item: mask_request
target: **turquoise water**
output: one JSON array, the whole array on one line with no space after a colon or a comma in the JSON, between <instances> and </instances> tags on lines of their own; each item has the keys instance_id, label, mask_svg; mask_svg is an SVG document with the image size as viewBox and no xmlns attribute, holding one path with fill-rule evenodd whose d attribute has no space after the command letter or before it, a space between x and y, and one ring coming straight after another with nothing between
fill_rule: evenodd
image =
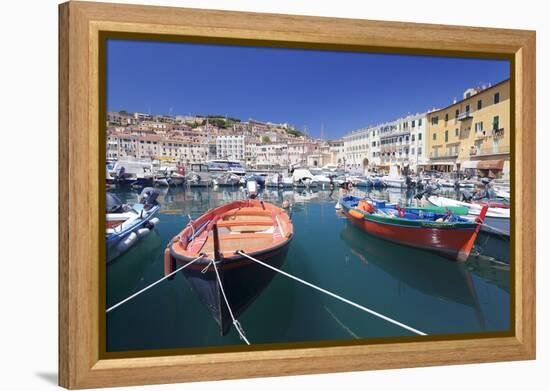
<instances>
[{"instance_id":1,"label":"turquoise water","mask_svg":"<svg viewBox=\"0 0 550 391\"><path fill-rule=\"evenodd\" d=\"M376 239L355 228L336 212L334 206L339 195L337 191L283 191L266 189L262 195L264 200L280 205L285 198L291 201L295 236L290 245L283 270L431 335L504 331L510 328L510 301L509 242L500 237L480 234L472 255L465 264L456 263L430 253ZM408 331L277 274L270 284L239 319L248 339L254 344L320 341L414 335ZM206 347L244 344L233 328L227 336L220 337L217 324L193 292L182 274L178 274L174 280L163 282L135 299L107 314L107 351L118 351ZM210 208L243 197L241 190L161 188L159 223L154 232L145 237L126 253L107 266L107 307L114 304L163 276L163 251L169 240L187 224L189 213L194 219ZM370 193L372 197L413 204L418 202L404 192L383 190ZM127 190L112 190L127 202L136 202L138 193Z\"/></svg>"}]
</instances>

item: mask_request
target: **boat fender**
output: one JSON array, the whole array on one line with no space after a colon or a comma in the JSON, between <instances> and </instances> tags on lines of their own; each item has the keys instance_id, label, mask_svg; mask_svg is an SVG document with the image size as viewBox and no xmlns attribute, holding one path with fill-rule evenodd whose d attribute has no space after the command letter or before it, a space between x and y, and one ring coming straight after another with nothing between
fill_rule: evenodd
<instances>
[{"instance_id":1,"label":"boat fender","mask_svg":"<svg viewBox=\"0 0 550 391\"><path fill-rule=\"evenodd\" d=\"M142 238L148 234L151 230L148 228L144 228L146 227L142 228L141 228L136 231L138 238Z\"/></svg>"},{"instance_id":2,"label":"boat fender","mask_svg":"<svg viewBox=\"0 0 550 391\"><path fill-rule=\"evenodd\" d=\"M176 270L176 264L175 259L171 256L170 251L171 250L167 247L164 252L164 275L166 276L172 273ZM173 280L174 276L173 276L172 276L168 278Z\"/></svg>"},{"instance_id":3,"label":"boat fender","mask_svg":"<svg viewBox=\"0 0 550 391\"><path fill-rule=\"evenodd\" d=\"M118 250L122 253L129 249L137 240L138 239L138 235L134 232L133 232L129 235L117 245L117 250Z\"/></svg>"},{"instance_id":4,"label":"boat fender","mask_svg":"<svg viewBox=\"0 0 550 391\"><path fill-rule=\"evenodd\" d=\"M152 230L156 225L160 221L159 218L155 217L156 218L153 218L145 224L144 223L144 227L149 229Z\"/></svg>"},{"instance_id":5,"label":"boat fender","mask_svg":"<svg viewBox=\"0 0 550 391\"><path fill-rule=\"evenodd\" d=\"M350 209L348 213L349 213L349 215L353 217L358 219L362 219L364 218L364 214L363 213L359 211L354 209Z\"/></svg>"}]
</instances>

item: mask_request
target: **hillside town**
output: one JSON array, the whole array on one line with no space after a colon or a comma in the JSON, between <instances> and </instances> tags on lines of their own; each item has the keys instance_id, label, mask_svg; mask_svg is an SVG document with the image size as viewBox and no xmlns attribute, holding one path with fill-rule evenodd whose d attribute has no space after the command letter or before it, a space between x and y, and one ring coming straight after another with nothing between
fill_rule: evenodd
<instances>
[{"instance_id":1,"label":"hillside town","mask_svg":"<svg viewBox=\"0 0 550 391\"><path fill-rule=\"evenodd\" d=\"M107 161L113 161L132 158L177 162L187 167L216 159L237 160L250 169L291 169L297 167L319 167L332 166L347 170L381 173L389 173L393 167L399 172L406 168L413 172L438 172L449 173L471 170L482 176L509 178L510 169L510 81L508 79L496 84L466 89L458 101L455 97L448 106L438 109L433 108L423 113L407 114L393 120L348 132L341 139L331 140L311 137L287 123L274 123L250 119L246 120L220 115L155 115L122 111L107 113Z\"/></svg>"}]
</instances>

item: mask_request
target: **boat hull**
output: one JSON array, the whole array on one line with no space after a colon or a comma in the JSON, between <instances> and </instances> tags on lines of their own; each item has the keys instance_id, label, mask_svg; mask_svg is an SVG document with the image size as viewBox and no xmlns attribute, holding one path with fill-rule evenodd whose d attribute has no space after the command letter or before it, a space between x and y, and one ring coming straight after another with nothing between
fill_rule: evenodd
<instances>
[{"instance_id":1,"label":"boat hull","mask_svg":"<svg viewBox=\"0 0 550 391\"><path fill-rule=\"evenodd\" d=\"M409 225L402 223L396 219L390 222L373 220L369 215L359 219L350 213L351 209L345 203L341 202L343 212L350 222L363 231L371 235L399 244L413 247L436 253L452 260L465 261L469 255L468 245L476 231L476 224L472 222L471 224L462 224L460 228L452 227L447 228L440 226L436 227Z\"/></svg>"},{"instance_id":2,"label":"boat hull","mask_svg":"<svg viewBox=\"0 0 550 391\"><path fill-rule=\"evenodd\" d=\"M238 255L230 258L224 258L217 266L225 293L232 311L236 319L249 307L270 283L276 272L242 256ZM215 272L210 259L204 259L196 262L182 271L191 288L203 304L207 308L218 325L221 336L227 335L232 326L232 319L226 304ZM249 254L251 256L276 268L281 268L288 250L289 241L280 246L266 251ZM180 267L193 260L170 252L176 268Z\"/></svg>"},{"instance_id":3,"label":"boat hull","mask_svg":"<svg viewBox=\"0 0 550 391\"><path fill-rule=\"evenodd\" d=\"M219 326L221 335L225 335L232 326L232 319L222 294L222 288L226 295L234 315L238 318L270 282L276 272L236 252L239 250L276 268L280 268L293 235L293 227L289 217L283 209L259 200L241 200L231 202L210 210L195 220L189 223L180 234L174 237L166 249L164 256L165 276L194 260L194 262L182 270L193 291L208 309ZM213 264L214 258L220 275L221 285L217 278ZM200 253L204 257L197 260Z\"/></svg>"},{"instance_id":4,"label":"boat hull","mask_svg":"<svg viewBox=\"0 0 550 391\"><path fill-rule=\"evenodd\" d=\"M494 207L490 207L481 226L481 230L488 233L499 235L510 236L510 227L509 208ZM484 203L467 203L455 200L452 200L441 197L432 197L427 198L431 204L442 207L453 206L460 206L468 208L469 211L468 218L473 221L478 217Z\"/></svg>"},{"instance_id":5,"label":"boat hull","mask_svg":"<svg viewBox=\"0 0 550 391\"><path fill-rule=\"evenodd\" d=\"M140 229L145 228L152 230L155 225L150 222L156 215L161 207L155 206L143 217L135 221L135 223L120 232L111 233L106 235L106 260L108 264L127 251L142 238L136 234ZM128 241L128 246L120 246L124 241Z\"/></svg>"},{"instance_id":6,"label":"boat hull","mask_svg":"<svg viewBox=\"0 0 550 391\"><path fill-rule=\"evenodd\" d=\"M485 232L497 235L503 235L509 237L510 235L510 218L500 218L496 217L486 216L484 222L481 226L481 230Z\"/></svg>"}]
</instances>

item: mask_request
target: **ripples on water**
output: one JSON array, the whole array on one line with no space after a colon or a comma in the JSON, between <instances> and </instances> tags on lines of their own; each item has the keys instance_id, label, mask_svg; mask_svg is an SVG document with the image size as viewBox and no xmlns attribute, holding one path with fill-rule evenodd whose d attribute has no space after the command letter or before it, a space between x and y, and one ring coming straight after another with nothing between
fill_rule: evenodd
<instances>
[{"instance_id":1,"label":"ripples on water","mask_svg":"<svg viewBox=\"0 0 550 391\"><path fill-rule=\"evenodd\" d=\"M509 241L480 232L473 253L465 264L457 263L427 252L387 242L370 236L352 226L334 210L334 206L339 196L338 190L266 190L260 195L264 200L280 205L285 198L291 202L295 236L290 245L283 269L288 272L431 335L440 334L471 333L508 330L510 326L510 302ZM258 298L239 319L249 340L254 344L322 341L411 335L411 333L277 274ZM220 337L217 325L192 291L181 273L174 280L164 282L107 315L107 351L204 347L243 344L234 330L224 337ZM154 231L107 267L107 306L112 305L163 276L163 251L169 240L187 224L189 215L196 218L212 207L244 197L240 189L176 189L161 189L159 223ZM405 192L391 189L368 193L373 198L416 205L423 203ZM114 189L125 202L136 202L138 192ZM366 195L356 190L356 195Z\"/></svg>"}]
</instances>

